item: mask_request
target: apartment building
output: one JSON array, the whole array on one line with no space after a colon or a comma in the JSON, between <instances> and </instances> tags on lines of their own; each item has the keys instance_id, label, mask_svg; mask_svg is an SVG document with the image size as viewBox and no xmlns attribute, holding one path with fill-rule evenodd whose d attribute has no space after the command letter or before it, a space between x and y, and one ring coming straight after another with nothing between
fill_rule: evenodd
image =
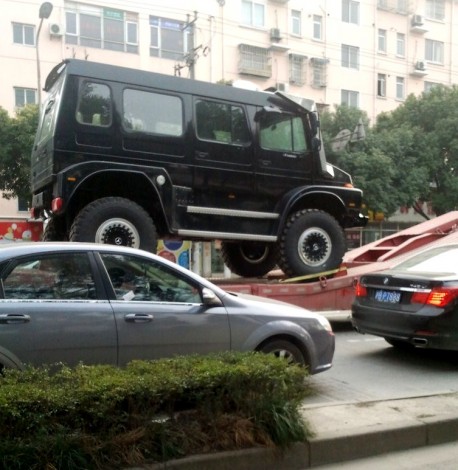
<instances>
[{"instance_id":1,"label":"apartment building","mask_svg":"<svg viewBox=\"0 0 458 470\"><path fill-rule=\"evenodd\" d=\"M38 103L40 98L38 89L53 66L63 59L72 57L176 75L207 81L239 81L246 86L255 86L261 89L274 87L313 99L323 108L343 103L363 109L373 121L380 112L392 110L411 93L418 94L437 84L451 85L458 82L458 1L454 0L256 0L171 0L167 2L156 0L95 0L42 2L38 0L0 0L0 69L0 105L10 113L27 103ZM15 202L0 200L0 216L27 218L27 212Z\"/></svg>"}]
</instances>

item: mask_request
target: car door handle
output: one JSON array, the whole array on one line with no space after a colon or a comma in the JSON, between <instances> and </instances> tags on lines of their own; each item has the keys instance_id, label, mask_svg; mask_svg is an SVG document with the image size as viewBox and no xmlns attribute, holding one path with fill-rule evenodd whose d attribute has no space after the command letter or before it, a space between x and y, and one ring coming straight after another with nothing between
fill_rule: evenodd
<instances>
[{"instance_id":1,"label":"car door handle","mask_svg":"<svg viewBox=\"0 0 458 470\"><path fill-rule=\"evenodd\" d=\"M29 315L21 314L0 314L0 324L9 324L22 323L26 323L30 322L31 319Z\"/></svg>"},{"instance_id":2,"label":"car door handle","mask_svg":"<svg viewBox=\"0 0 458 470\"><path fill-rule=\"evenodd\" d=\"M137 323L142 323L151 322L154 318L154 316L150 314L145 314L133 313L131 314L126 314L124 318L126 322Z\"/></svg>"},{"instance_id":3,"label":"car door handle","mask_svg":"<svg viewBox=\"0 0 458 470\"><path fill-rule=\"evenodd\" d=\"M201 159L205 159L209 157L209 153L208 152L200 151L196 151L195 154L196 158Z\"/></svg>"}]
</instances>

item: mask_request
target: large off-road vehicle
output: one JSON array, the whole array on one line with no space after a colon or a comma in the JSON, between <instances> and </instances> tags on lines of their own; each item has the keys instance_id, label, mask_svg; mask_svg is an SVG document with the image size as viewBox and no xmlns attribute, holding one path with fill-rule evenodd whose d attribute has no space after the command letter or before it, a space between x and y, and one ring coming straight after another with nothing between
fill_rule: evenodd
<instances>
[{"instance_id":1,"label":"large off-road vehicle","mask_svg":"<svg viewBox=\"0 0 458 470\"><path fill-rule=\"evenodd\" d=\"M243 276L262 276L278 264L288 276L318 273L338 267L346 248L343 229L365 225L366 219L360 213L362 193L353 187L351 177L341 170L327 163L321 143L318 117L314 102L282 93L255 91L97 63L69 59L56 66L47 77L45 88L48 94L43 106L32 157L33 216L48 218L43 239L100 242L138 247L155 252L158 239L177 238L202 241L221 240L223 260L233 272Z\"/></svg>"}]
</instances>

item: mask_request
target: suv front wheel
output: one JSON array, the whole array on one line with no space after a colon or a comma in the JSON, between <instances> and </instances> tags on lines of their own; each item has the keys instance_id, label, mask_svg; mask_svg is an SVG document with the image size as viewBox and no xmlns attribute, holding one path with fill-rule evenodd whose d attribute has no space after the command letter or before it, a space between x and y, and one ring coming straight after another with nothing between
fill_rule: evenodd
<instances>
[{"instance_id":1,"label":"suv front wheel","mask_svg":"<svg viewBox=\"0 0 458 470\"><path fill-rule=\"evenodd\" d=\"M280 255L279 264L284 273L288 276L302 276L316 274L338 268L342 261L346 248L345 236L343 230L334 217L324 211L309 209L298 211L290 216L284 228L280 243Z\"/></svg>"}]
</instances>

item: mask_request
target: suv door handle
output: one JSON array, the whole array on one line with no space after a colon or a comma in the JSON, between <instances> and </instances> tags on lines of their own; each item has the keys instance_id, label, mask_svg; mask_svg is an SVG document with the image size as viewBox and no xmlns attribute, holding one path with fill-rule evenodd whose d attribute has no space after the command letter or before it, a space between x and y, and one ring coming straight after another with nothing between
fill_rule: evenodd
<instances>
[{"instance_id":1,"label":"suv door handle","mask_svg":"<svg viewBox=\"0 0 458 470\"><path fill-rule=\"evenodd\" d=\"M133 313L131 314L126 314L124 318L126 322L137 323L144 323L151 322L154 318L154 316L150 314Z\"/></svg>"},{"instance_id":2,"label":"suv door handle","mask_svg":"<svg viewBox=\"0 0 458 470\"><path fill-rule=\"evenodd\" d=\"M21 314L0 314L0 324L11 324L22 323L26 323L30 322L31 319L29 315Z\"/></svg>"},{"instance_id":3,"label":"suv door handle","mask_svg":"<svg viewBox=\"0 0 458 470\"><path fill-rule=\"evenodd\" d=\"M196 151L195 154L196 158L203 159L204 159L208 158L209 154L208 152L198 151Z\"/></svg>"}]
</instances>

